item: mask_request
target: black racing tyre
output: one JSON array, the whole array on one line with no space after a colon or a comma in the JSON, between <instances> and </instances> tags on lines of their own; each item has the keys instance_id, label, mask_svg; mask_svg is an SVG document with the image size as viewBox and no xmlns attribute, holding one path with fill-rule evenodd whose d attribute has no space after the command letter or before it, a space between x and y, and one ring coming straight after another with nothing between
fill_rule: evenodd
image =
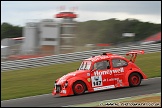
<instances>
[{"instance_id":1,"label":"black racing tyre","mask_svg":"<svg viewBox=\"0 0 162 108\"><path fill-rule=\"evenodd\" d=\"M82 81L77 81L73 84L72 88L75 95L83 94L85 92L86 88L86 86L84 82Z\"/></svg>"},{"instance_id":2,"label":"black racing tyre","mask_svg":"<svg viewBox=\"0 0 162 108\"><path fill-rule=\"evenodd\" d=\"M131 87L139 86L141 82L141 76L137 73L133 73L131 74L130 75L128 79L129 83L130 88Z\"/></svg>"}]
</instances>

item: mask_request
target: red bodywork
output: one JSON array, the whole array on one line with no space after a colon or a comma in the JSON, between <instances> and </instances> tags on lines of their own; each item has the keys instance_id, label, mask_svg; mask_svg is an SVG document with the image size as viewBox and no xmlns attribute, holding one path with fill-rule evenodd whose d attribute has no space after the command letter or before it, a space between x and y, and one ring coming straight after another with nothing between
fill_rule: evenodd
<instances>
[{"instance_id":1,"label":"red bodywork","mask_svg":"<svg viewBox=\"0 0 162 108\"><path fill-rule=\"evenodd\" d=\"M137 86L141 83L141 79L147 79L147 77L138 66L134 63L136 58L137 54L144 54L144 51L142 50L138 50L134 51L131 51L126 54L127 56L130 55L132 55L131 56L130 60L122 56L114 54L108 53L104 53L101 55L92 57L84 60L81 64L80 68L74 72L69 73L63 76L55 81L54 88L52 92L52 96L53 95L59 94L61 96L66 96L76 94L76 92L81 94L86 91L89 92L93 92L101 90L109 89L113 88L131 86ZM98 65L102 63L104 63L106 64L106 68L100 68L103 67ZM83 83L78 83L81 82Z\"/></svg>"}]
</instances>

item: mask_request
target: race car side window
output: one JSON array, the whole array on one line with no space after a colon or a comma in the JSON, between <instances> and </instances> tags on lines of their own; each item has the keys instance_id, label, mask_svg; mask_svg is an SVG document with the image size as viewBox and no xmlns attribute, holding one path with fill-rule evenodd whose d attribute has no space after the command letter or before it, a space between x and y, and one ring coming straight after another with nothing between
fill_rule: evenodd
<instances>
[{"instance_id":1,"label":"race car side window","mask_svg":"<svg viewBox=\"0 0 162 108\"><path fill-rule=\"evenodd\" d=\"M127 66L128 64L125 60L119 59L113 59L112 62L114 68L119 67Z\"/></svg>"},{"instance_id":2,"label":"race car side window","mask_svg":"<svg viewBox=\"0 0 162 108\"><path fill-rule=\"evenodd\" d=\"M104 60L104 61L97 62L94 64L94 68L92 69L98 70L102 70L109 69L110 68L110 64L108 60Z\"/></svg>"}]
</instances>

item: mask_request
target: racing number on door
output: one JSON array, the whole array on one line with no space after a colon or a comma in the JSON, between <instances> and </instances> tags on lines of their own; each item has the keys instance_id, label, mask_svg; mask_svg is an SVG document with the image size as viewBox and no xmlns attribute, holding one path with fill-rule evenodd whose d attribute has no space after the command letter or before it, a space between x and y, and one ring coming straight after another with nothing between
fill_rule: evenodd
<instances>
[{"instance_id":1,"label":"racing number on door","mask_svg":"<svg viewBox=\"0 0 162 108\"><path fill-rule=\"evenodd\" d=\"M92 81L92 87L101 86L102 86L102 76L93 76L91 77Z\"/></svg>"},{"instance_id":2,"label":"racing number on door","mask_svg":"<svg viewBox=\"0 0 162 108\"><path fill-rule=\"evenodd\" d=\"M101 85L101 81L97 81L93 82L93 85L96 86Z\"/></svg>"}]
</instances>

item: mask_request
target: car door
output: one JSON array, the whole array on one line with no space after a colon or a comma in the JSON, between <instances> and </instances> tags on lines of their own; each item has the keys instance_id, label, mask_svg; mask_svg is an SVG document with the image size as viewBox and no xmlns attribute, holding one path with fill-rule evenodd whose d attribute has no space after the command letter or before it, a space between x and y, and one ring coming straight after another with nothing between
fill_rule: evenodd
<instances>
[{"instance_id":1,"label":"car door","mask_svg":"<svg viewBox=\"0 0 162 108\"><path fill-rule=\"evenodd\" d=\"M113 77L113 75L110 70L110 64L109 60L103 60L101 61L95 62L91 73L91 77L92 87L94 90L94 91L106 89L110 88L114 88L114 82L113 80L109 81L109 79Z\"/></svg>"},{"instance_id":2,"label":"car door","mask_svg":"<svg viewBox=\"0 0 162 108\"><path fill-rule=\"evenodd\" d=\"M119 58L113 58L112 61L112 69L113 77L115 78L113 78L115 85L115 87L122 87L123 86L125 81L125 77L124 77L127 67L128 64L126 60Z\"/></svg>"}]
</instances>

